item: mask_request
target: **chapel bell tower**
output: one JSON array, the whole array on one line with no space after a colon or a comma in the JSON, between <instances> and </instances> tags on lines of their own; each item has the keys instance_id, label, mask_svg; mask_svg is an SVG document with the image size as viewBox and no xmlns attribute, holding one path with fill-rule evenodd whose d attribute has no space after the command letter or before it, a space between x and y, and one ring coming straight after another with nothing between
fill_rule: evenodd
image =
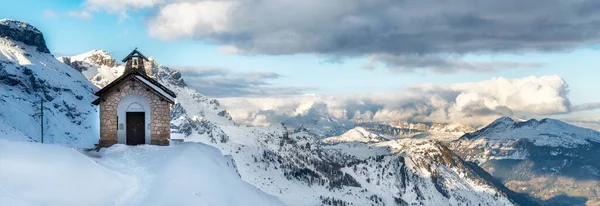
<instances>
[{"instance_id":1,"label":"chapel bell tower","mask_svg":"<svg viewBox=\"0 0 600 206\"><path fill-rule=\"evenodd\" d=\"M125 69L124 73L127 73L136 70L151 77L153 76L152 71L152 62L145 56L140 52L136 48L127 56L121 61L125 63Z\"/></svg>"}]
</instances>

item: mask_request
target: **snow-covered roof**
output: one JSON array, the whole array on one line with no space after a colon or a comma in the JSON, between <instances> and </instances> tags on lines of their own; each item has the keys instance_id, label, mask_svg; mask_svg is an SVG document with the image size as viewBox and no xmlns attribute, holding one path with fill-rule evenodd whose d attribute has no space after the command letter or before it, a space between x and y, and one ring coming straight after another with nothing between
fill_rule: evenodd
<instances>
[{"instance_id":1,"label":"snow-covered roof","mask_svg":"<svg viewBox=\"0 0 600 206\"><path fill-rule=\"evenodd\" d=\"M97 105L101 102L100 101L102 95L110 91L114 86L118 85L122 82L130 77L132 77L138 80L156 92L161 96L166 99L169 103L174 104L174 100L176 97L175 93L151 78L137 70L131 70L131 72L128 72L122 75L94 94L99 97L91 103Z\"/></svg>"},{"instance_id":2,"label":"snow-covered roof","mask_svg":"<svg viewBox=\"0 0 600 206\"><path fill-rule=\"evenodd\" d=\"M148 58L140 52L139 52L136 47L136 49L135 49L121 61L123 62L127 62L127 60L135 56L135 57L139 57L145 59L143 60L148 60Z\"/></svg>"},{"instance_id":3,"label":"snow-covered roof","mask_svg":"<svg viewBox=\"0 0 600 206\"><path fill-rule=\"evenodd\" d=\"M169 99L170 102L174 102L174 98L176 97L169 94L164 90L156 85L147 80L143 77L139 75L136 75L135 78L141 81L145 84L150 87L157 92L161 93L160 94L168 99Z\"/></svg>"}]
</instances>

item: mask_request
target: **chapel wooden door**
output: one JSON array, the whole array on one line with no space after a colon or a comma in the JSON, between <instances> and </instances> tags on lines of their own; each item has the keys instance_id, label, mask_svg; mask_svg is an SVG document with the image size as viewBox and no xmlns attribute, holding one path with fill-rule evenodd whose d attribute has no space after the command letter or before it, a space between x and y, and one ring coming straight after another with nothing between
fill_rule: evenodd
<instances>
[{"instance_id":1,"label":"chapel wooden door","mask_svg":"<svg viewBox=\"0 0 600 206\"><path fill-rule=\"evenodd\" d=\"M134 145L145 144L145 113L143 112L127 112L126 115L126 144L129 145Z\"/></svg>"}]
</instances>

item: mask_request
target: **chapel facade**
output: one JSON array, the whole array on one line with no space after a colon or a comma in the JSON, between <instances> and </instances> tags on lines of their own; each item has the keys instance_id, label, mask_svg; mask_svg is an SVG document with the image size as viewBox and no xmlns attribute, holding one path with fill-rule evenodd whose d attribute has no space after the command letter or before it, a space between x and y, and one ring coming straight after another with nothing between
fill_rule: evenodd
<instances>
[{"instance_id":1,"label":"chapel facade","mask_svg":"<svg viewBox=\"0 0 600 206\"><path fill-rule=\"evenodd\" d=\"M100 111L100 135L99 146L107 147L116 144L138 145L142 144L163 145L169 145L170 135L170 106L173 104L176 97L175 93L162 85L152 77L152 64L142 53L135 49L121 61L125 63L125 69L122 75L94 94L99 97L91 103L95 105L99 105Z\"/></svg>"}]
</instances>

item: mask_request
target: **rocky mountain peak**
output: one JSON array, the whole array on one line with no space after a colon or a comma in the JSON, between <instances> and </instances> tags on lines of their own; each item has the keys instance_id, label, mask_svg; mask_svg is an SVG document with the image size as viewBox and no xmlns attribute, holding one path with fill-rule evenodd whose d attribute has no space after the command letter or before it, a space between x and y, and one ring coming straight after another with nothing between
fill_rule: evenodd
<instances>
[{"instance_id":1,"label":"rocky mountain peak","mask_svg":"<svg viewBox=\"0 0 600 206\"><path fill-rule=\"evenodd\" d=\"M352 129L339 136L335 137L331 137L323 139L322 141L326 143L330 143L351 142L356 142L371 143L382 142L387 141L387 139L377 134L369 132L365 128L361 127L356 127Z\"/></svg>"},{"instance_id":2,"label":"rocky mountain peak","mask_svg":"<svg viewBox=\"0 0 600 206\"><path fill-rule=\"evenodd\" d=\"M119 65L118 63L107 51L103 50L94 50L74 56L70 57L71 62L75 61L79 61L86 62L93 65L98 66L114 67Z\"/></svg>"},{"instance_id":3,"label":"rocky mountain peak","mask_svg":"<svg viewBox=\"0 0 600 206\"><path fill-rule=\"evenodd\" d=\"M510 117L504 116L502 117L501 117L495 120L492 124L497 123L512 123L516 122L515 120Z\"/></svg>"},{"instance_id":4,"label":"rocky mountain peak","mask_svg":"<svg viewBox=\"0 0 600 206\"><path fill-rule=\"evenodd\" d=\"M558 128L573 127L574 130L578 127L573 126L561 121L553 119L546 118L539 120L534 118L527 120L519 120L513 119L509 117L502 117L492 122L487 126L481 129L481 131L488 130L503 130L510 129L529 128L534 129L540 127L553 127Z\"/></svg>"},{"instance_id":5,"label":"rocky mountain peak","mask_svg":"<svg viewBox=\"0 0 600 206\"><path fill-rule=\"evenodd\" d=\"M38 29L26 22L16 20L8 19L0 19L0 37L7 38L12 40L21 42L31 46L35 46L39 52L47 53L51 53L50 52L46 45L43 35Z\"/></svg>"}]
</instances>

